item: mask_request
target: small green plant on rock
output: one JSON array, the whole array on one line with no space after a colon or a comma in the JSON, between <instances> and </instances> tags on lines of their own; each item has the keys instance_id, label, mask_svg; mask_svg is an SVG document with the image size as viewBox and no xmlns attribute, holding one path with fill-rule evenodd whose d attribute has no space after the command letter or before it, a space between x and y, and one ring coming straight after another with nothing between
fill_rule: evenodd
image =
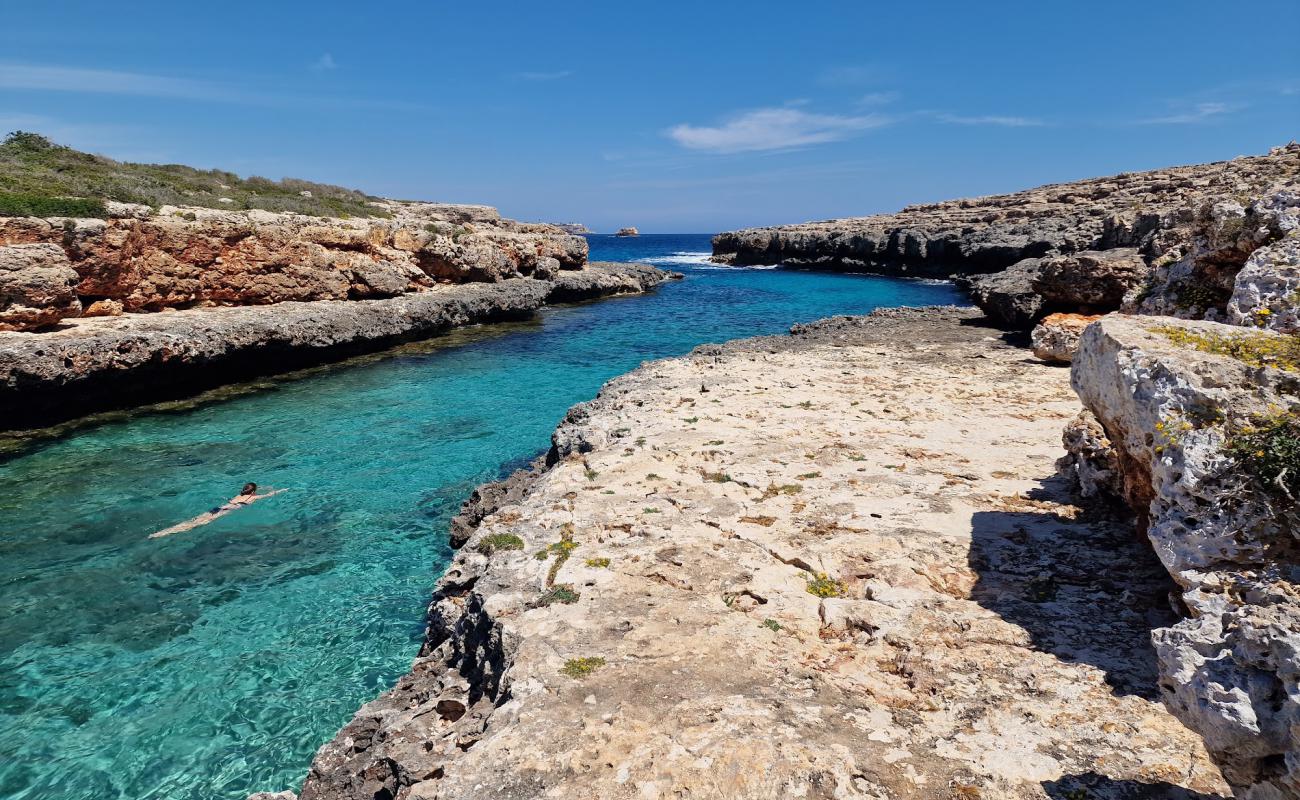
<instances>
[{"instance_id":1,"label":"small green plant on rock","mask_svg":"<svg viewBox=\"0 0 1300 800\"><path fill-rule=\"evenodd\" d=\"M546 579L546 586L551 588L560 569L569 558L572 552L578 547L578 543L574 541L574 526L570 523L565 523L561 528L561 536L560 541L551 544L537 555L538 560L544 560L549 555L555 555L555 560L552 564Z\"/></svg>"},{"instance_id":2,"label":"small green plant on rock","mask_svg":"<svg viewBox=\"0 0 1300 800\"><path fill-rule=\"evenodd\" d=\"M779 622L771 618L767 618L760 624L764 627L775 632L780 632L783 628Z\"/></svg>"},{"instance_id":3,"label":"small green plant on rock","mask_svg":"<svg viewBox=\"0 0 1300 800\"><path fill-rule=\"evenodd\" d=\"M1184 282L1175 288L1175 305L1181 309L1199 308L1203 311L1223 306L1228 298L1225 292L1204 284L1196 282Z\"/></svg>"},{"instance_id":4,"label":"small green plant on rock","mask_svg":"<svg viewBox=\"0 0 1300 800\"><path fill-rule=\"evenodd\" d=\"M595 558L589 558L585 560L585 564L589 567L596 568L608 568L611 562L609 558L603 557L599 557Z\"/></svg>"},{"instance_id":5,"label":"small green plant on rock","mask_svg":"<svg viewBox=\"0 0 1300 800\"><path fill-rule=\"evenodd\" d=\"M1264 487L1281 494L1293 503L1300 492L1300 413L1279 409L1256 419L1230 433L1226 449L1229 455L1254 479Z\"/></svg>"},{"instance_id":6,"label":"small green plant on rock","mask_svg":"<svg viewBox=\"0 0 1300 800\"><path fill-rule=\"evenodd\" d=\"M479 553L489 556L498 551L523 550L524 541L517 535L505 533L499 533L483 537L479 542L476 548Z\"/></svg>"},{"instance_id":7,"label":"small green plant on rock","mask_svg":"<svg viewBox=\"0 0 1300 800\"><path fill-rule=\"evenodd\" d=\"M577 602L580 598L580 594L575 590L571 584L556 584L548 591L540 597L536 604L542 607L546 607L556 603L565 604L572 604Z\"/></svg>"},{"instance_id":8,"label":"small green plant on rock","mask_svg":"<svg viewBox=\"0 0 1300 800\"><path fill-rule=\"evenodd\" d=\"M845 588L841 582L831 578L825 573L816 573L807 579L806 591L814 596L825 599L843 597L845 593Z\"/></svg>"},{"instance_id":9,"label":"small green plant on rock","mask_svg":"<svg viewBox=\"0 0 1300 800\"><path fill-rule=\"evenodd\" d=\"M599 668L605 666L606 662L603 657L595 656L576 658L567 660L560 672L572 678L580 680L590 675Z\"/></svg>"}]
</instances>

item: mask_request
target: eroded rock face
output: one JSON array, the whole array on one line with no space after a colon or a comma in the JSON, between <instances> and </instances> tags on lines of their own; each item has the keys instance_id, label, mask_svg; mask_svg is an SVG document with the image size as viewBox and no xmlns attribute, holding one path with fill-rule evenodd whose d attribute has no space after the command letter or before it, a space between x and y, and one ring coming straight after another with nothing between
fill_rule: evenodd
<instances>
[{"instance_id":1,"label":"eroded rock face","mask_svg":"<svg viewBox=\"0 0 1300 800\"><path fill-rule=\"evenodd\" d=\"M521 277L551 278L560 268L575 269L586 263L587 241L547 225L529 225L503 219L488 207L393 202L383 206L392 219L324 219L284 213L165 207L155 214L132 207L115 207L116 216L106 220L0 218L0 244L45 243L61 247L79 276L76 294L92 300L110 299L135 312L208 305L255 305L289 301L368 299L391 297L428 288L436 283L491 282Z\"/></svg>"},{"instance_id":2,"label":"eroded rock face","mask_svg":"<svg viewBox=\"0 0 1300 800\"><path fill-rule=\"evenodd\" d=\"M1137 313L1219 321L1265 327L1290 324L1284 320L1267 319L1274 312L1285 318L1286 307L1298 304L1290 294L1288 272L1295 269L1288 263L1295 259L1292 241L1300 224L1300 184L1294 178L1260 192L1236 192L1231 199L1211 198L1184 210L1181 217L1169 220L1152 246L1153 269L1145 287L1125 305ZM1244 282L1238 291L1238 277Z\"/></svg>"},{"instance_id":3,"label":"eroded rock face","mask_svg":"<svg viewBox=\"0 0 1300 800\"><path fill-rule=\"evenodd\" d=\"M81 311L81 304L75 291L78 278L63 250L53 244L20 244L0 247L0 331L33 330L54 324L67 317L76 317Z\"/></svg>"},{"instance_id":4,"label":"eroded rock face","mask_svg":"<svg viewBox=\"0 0 1300 800\"><path fill-rule=\"evenodd\" d=\"M1082 332L1090 324L1101 317L1097 315L1086 315L1057 313L1046 317L1031 331L1031 348L1035 356L1050 363L1069 364L1073 359Z\"/></svg>"},{"instance_id":5,"label":"eroded rock face","mask_svg":"<svg viewBox=\"0 0 1300 800\"><path fill-rule=\"evenodd\" d=\"M1085 409L1066 425L1062 433L1062 443L1067 454L1057 461L1058 470L1069 481L1078 487L1080 495L1085 498L1117 496L1117 469L1115 452L1105 431L1093 414Z\"/></svg>"},{"instance_id":6,"label":"eroded rock face","mask_svg":"<svg viewBox=\"0 0 1300 800\"><path fill-rule=\"evenodd\" d=\"M1300 796L1300 513L1287 487L1285 452L1300 452L1283 427L1275 438L1250 437L1300 413L1300 375L1198 350L1218 337L1248 337L1265 351L1282 339L1280 333L1247 331L1222 324L1111 315L1086 330L1073 366L1073 383L1085 405L1101 423L1114 448L1122 491L1142 521L1155 551L1178 584L1189 618L1154 632L1165 702L1187 725L1201 734L1241 796L1272 800Z\"/></svg>"}]
</instances>

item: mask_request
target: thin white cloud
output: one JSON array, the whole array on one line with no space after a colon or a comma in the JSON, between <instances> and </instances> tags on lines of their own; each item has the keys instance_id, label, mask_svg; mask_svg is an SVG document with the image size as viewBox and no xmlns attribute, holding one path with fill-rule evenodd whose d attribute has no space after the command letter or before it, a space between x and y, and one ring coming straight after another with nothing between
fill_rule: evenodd
<instances>
[{"instance_id":1,"label":"thin white cloud","mask_svg":"<svg viewBox=\"0 0 1300 800\"><path fill-rule=\"evenodd\" d=\"M883 76L883 71L879 67L868 65L848 65L829 68L823 71L818 77L818 82L826 85L837 86L847 86L867 84L880 80Z\"/></svg>"},{"instance_id":2,"label":"thin white cloud","mask_svg":"<svg viewBox=\"0 0 1300 800\"><path fill-rule=\"evenodd\" d=\"M234 94L217 86L185 79L120 71L16 64L0 64L0 89L9 89L43 91L61 91L100 94L112 94L211 100L230 100Z\"/></svg>"},{"instance_id":3,"label":"thin white cloud","mask_svg":"<svg viewBox=\"0 0 1300 800\"><path fill-rule=\"evenodd\" d=\"M976 126L1028 127L1036 127L1045 126L1045 122L1039 119L1017 116L995 115L981 115L967 116L942 113L936 116L940 121L949 124Z\"/></svg>"},{"instance_id":4,"label":"thin white cloud","mask_svg":"<svg viewBox=\"0 0 1300 800\"><path fill-rule=\"evenodd\" d=\"M337 68L337 64L331 53L325 52L317 60L312 63L311 68L314 71L330 71Z\"/></svg>"},{"instance_id":5,"label":"thin white cloud","mask_svg":"<svg viewBox=\"0 0 1300 800\"><path fill-rule=\"evenodd\" d=\"M763 108L737 115L719 126L699 126L680 124L669 129L666 134L682 147L692 150L723 154L788 149L842 140L863 131L888 125L893 120L881 115L842 116L810 113L792 108Z\"/></svg>"},{"instance_id":6,"label":"thin white cloud","mask_svg":"<svg viewBox=\"0 0 1300 800\"><path fill-rule=\"evenodd\" d=\"M337 108L379 108L397 110L424 110L423 106L402 101L380 100L369 98L325 97L255 91L196 80L123 71L40 65L0 63L0 90L15 90L151 97L200 102L210 102L269 107Z\"/></svg>"},{"instance_id":7,"label":"thin white cloud","mask_svg":"<svg viewBox=\"0 0 1300 800\"><path fill-rule=\"evenodd\" d=\"M560 70L549 72L539 72L529 71L516 73L516 77L523 80L538 82L560 80L571 76L575 73L571 70Z\"/></svg>"},{"instance_id":8,"label":"thin white cloud","mask_svg":"<svg viewBox=\"0 0 1300 800\"><path fill-rule=\"evenodd\" d=\"M1197 104L1189 110L1164 116L1140 120L1141 124L1194 124L1206 121L1233 111L1238 107L1219 102L1205 102Z\"/></svg>"},{"instance_id":9,"label":"thin white cloud","mask_svg":"<svg viewBox=\"0 0 1300 800\"><path fill-rule=\"evenodd\" d=\"M863 95L856 101L858 106L878 106L890 104L898 100L901 96L899 92L893 91L885 92L874 92Z\"/></svg>"}]
</instances>

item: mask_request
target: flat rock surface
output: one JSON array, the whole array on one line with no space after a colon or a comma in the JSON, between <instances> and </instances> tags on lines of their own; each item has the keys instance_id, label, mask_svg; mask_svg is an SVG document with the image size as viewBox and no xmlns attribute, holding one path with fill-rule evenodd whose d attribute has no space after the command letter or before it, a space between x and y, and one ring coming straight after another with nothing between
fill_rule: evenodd
<instances>
[{"instance_id":1,"label":"flat rock surface","mask_svg":"<svg viewBox=\"0 0 1300 800\"><path fill-rule=\"evenodd\" d=\"M1074 505L1054 466L1062 426L1079 410L1066 370L1037 363L960 309L924 309L796 326L795 334L703 347L689 357L653 362L607 385L595 401L576 407L556 432L552 466L485 516L438 586L427 650L397 687L367 706L316 756L302 798L988 798L1201 798L1227 793L1199 738L1156 700L1151 628L1171 623L1167 577L1128 524Z\"/></svg>"}]
</instances>

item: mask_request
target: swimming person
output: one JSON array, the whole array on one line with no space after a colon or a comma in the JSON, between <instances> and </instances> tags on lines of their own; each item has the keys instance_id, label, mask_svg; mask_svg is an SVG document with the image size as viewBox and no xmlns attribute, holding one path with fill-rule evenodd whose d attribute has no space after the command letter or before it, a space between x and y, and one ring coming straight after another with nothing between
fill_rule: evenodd
<instances>
[{"instance_id":1,"label":"swimming person","mask_svg":"<svg viewBox=\"0 0 1300 800\"><path fill-rule=\"evenodd\" d=\"M226 503L187 521L151 534L148 538L160 538L168 535L193 529L208 523L235 510L242 508L258 500L273 496L286 490L280 488L261 495L256 494L258 486L250 481L241 489L240 493Z\"/></svg>"}]
</instances>

